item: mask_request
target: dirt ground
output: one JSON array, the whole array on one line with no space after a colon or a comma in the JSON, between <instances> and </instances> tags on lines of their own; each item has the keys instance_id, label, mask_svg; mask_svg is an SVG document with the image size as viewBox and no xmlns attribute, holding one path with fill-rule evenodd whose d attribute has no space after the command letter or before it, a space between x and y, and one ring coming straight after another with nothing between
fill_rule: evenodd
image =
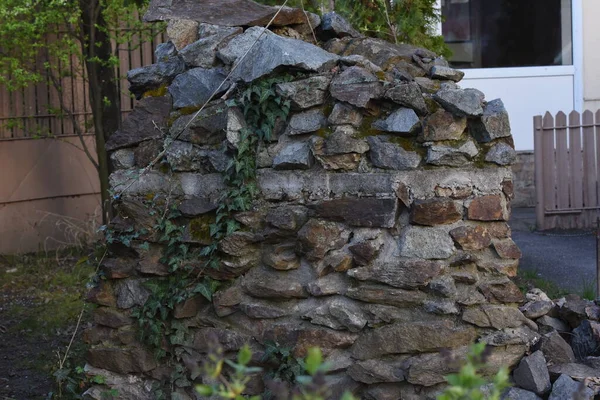
<instances>
[{"instance_id":1,"label":"dirt ground","mask_svg":"<svg viewBox=\"0 0 600 400\"><path fill-rule=\"evenodd\" d=\"M53 374L59 369L59 354L62 359L75 328L80 313L84 305L82 298L85 292L85 284L94 272L94 268L87 263L85 257L81 258L81 251L62 253L12 257L0 256L0 400L69 399L77 397L69 395L64 384L60 394ZM75 371L75 366L83 366L82 345L76 340L77 345L73 346L62 371ZM78 332L86 325L86 312ZM74 372L69 372L73 377L75 383L76 377Z\"/></svg>"}]
</instances>

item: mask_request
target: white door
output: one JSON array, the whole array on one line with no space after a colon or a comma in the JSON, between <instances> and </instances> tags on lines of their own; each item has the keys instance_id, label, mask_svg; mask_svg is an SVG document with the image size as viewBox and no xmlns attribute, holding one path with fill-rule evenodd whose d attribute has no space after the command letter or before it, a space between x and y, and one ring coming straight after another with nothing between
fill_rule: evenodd
<instances>
[{"instance_id":1,"label":"white door","mask_svg":"<svg viewBox=\"0 0 600 400\"><path fill-rule=\"evenodd\" d=\"M465 77L460 86L477 88L486 94L488 100L502 98L509 113L516 150L533 150L532 116L548 112L555 113L559 111L569 112L574 109L581 110L582 105L581 80L581 0L441 0L440 4L444 21L440 29L453 54L450 60L452 65L465 71Z\"/></svg>"}]
</instances>

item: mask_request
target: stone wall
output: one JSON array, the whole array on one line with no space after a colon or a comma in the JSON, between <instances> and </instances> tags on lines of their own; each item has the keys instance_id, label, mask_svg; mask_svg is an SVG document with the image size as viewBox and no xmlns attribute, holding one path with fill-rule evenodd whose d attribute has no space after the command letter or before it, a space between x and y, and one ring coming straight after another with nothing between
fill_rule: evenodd
<instances>
[{"instance_id":1,"label":"stone wall","mask_svg":"<svg viewBox=\"0 0 600 400\"><path fill-rule=\"evenodd\" d=\"M272 32L266 31L198 119L191 118L264 30L258 27L220 27L196 21L174 20L169 23L171 42L157 48L158 63L128 73L132 92L141 100L124 125L108 142L114 169L111 180L117 214L109 229L110 250L101 267L103 277L88 298L99 306L94 313L94 326L86 331L88 372L106 376L107 385L119 388L119 398L156 399L156 388L166 383L181 398L196 398L189 384L200 379L196 368L206 356L208 336L215 335L229 357L246 342L254 349L258 366L267 341L292 349L294 357L303 357L310 346L321 347L330 366L330 387L334 394L348 388L369 399L425 399L443 386L444 376L458 367L451 359L463 359L469 344L480 339L493 346L488 362L491 370L502 365L514 366L528 349L537 328L516 306L524 297L509 277L516 274L520 254L507 224L513 192L511 164L515 157L506 110L500 100L485 100L483 92L457 86L463 74L427 50L361 37L334 13L322 18L310 15L322 47L311 44L312 35L304 20L280 21ZM282 101L289 100L293 109L287 120L279 120L271 140L258 146L256 158L258 191L249 210L234 215L240 228L217 243L218 268L210 268L197 252L212 244L209 229L227 186L222 176L239 147L245 121L240 109L220 98L233 99L248 83L284 73L294 78L274 86ZM200 294L166 306L165 327L186 332L175 340L165 338L155 346L171 355L170 361L157 361L148 345L138 342L138 321L131 316L151 299L158 283L176 286L165 241L156 228L173 206L178 212L171 222L189 250L185 267L201 280L204 275L222 282L210 302ZM252 381L250 393L264 391L262 375ZM148 172L143 170L168 144L166 154ZM97 386L88 393L99 398L102 388ZM183 373L171 360L185 366ZM176 372L180 379L168 384Z\"/></svg>"},{"instance_id":2,"label":"stone wall","mask_svg":"<svg viewBox=\"0 0 600 400\"><path fill-rule=\"evenodd\" d=\"M513 171L514 193L514 198L512 204L513 207L535 207L536 202L535 183L535 170L534 155L533 151L518 151L516 160L512 166Z\"/></svg>"}]
</instances>

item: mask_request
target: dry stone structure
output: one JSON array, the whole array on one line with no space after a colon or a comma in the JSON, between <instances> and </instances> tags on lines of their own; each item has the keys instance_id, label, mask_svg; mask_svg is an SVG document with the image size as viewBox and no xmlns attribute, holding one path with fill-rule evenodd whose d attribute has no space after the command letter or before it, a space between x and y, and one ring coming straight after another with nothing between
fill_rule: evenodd
<instances>
[{"instance_id":1,"label":"dry stone structure","mask_svg":"<svg viewBox=\"0 0 600 400\"><path fill-rule=\"evenodd\" d=\"M362 37L335 13L320 17L286 10L268 32L262 28L271 14L249 16L243 23L219 14L219 25L210 25L196 3L152 4L150 18L169 19L170 42L156 48L157 63L129 72L130 89L141 101L108 143L114 170L111 176L117 214L110 227L111 248L101 267L103 277L88 298L99 306L94 313L94 326L86 331L88 372L107 376L107 385L118 388L122 399L152 399L165 381L179 399L197 398L190 383L199 380L197 368L206 355L208 335L215 335L228 356L249 342L259 365L267 341L292 349L294 357L303 357L310 346L319 346L327 357L333 394L350 388L363 399L421 399L433 396L473 342L481 339L494 347L488 360L490 369L518 364L536 336L537 326L516 307L525 299L510 278L516 274L520 253L507 224L513 192L511 164L515 157L506 110L499 99L485 99L483 92L458 86L462 73L449 67L445 60L424 49ZM237 151L246 122L243 113L229 101L250 82L284 74L292 77L275 85L276 96L293 108L286 120L278 119L271 139L258 145L256 156L256 191L250 210L233 215L240 228L217 243L218 268L210 268L198 251L212 243L209 227L228 187L223 175ZM134 312L149 301L158 284L178 285L157 226L169 208L177 208L177 217L171 221L189 252L185 263L200 280L206 275L221 283L210 301L199 294L168 305L163 326L186 331L177 340L162 340L157 347L179 360L180 364L157 360L151 347L138 341L139 324ZM263 376L256 376L248 390L254 394L264 391ZM218 94L197 117L192 117L215 90ZM143 170L165 149L166 153L150 170ZM101 388L96 387L87 394L100 398ZM311 27L321 45L315 45ZM233 65L238 65L222 86Z\"/></svg>"}]
</instances>

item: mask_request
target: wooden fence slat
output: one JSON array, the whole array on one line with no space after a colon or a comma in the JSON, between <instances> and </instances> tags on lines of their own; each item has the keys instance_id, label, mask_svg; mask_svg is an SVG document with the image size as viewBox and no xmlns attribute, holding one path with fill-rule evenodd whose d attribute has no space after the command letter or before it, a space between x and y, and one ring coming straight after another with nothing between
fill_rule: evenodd
<instances>
[{"instance_id":1,"label":"wooden fence slat","mask_svg":"<svg viewBox=\"0 0 600 400\"><path fill-rule=\"evenodd\" d=\"M600 177L600 109L595 114L595 132L596 154L596 173L597 177ZM596 183L597 196L600 201L600 184Z\"/></svg>"},{"instance_id":2,"label":"wooden fence slat","mask_svg":"<svg viewBox=\"0 0 600 400\"><path fill-rule=\"evenodd\" d=\"M542 130L542 116L534 116L534 164L536 196L536 225L538 229L543 229L544 225L544 219L545 215L544 210L544 199L543 192L544 194L543 177L543 157L544 155L542 150L544 133Z\"/></svg>"},{"instance_id":3,"label":"wooden fence slat","mask_svg":"<svg viewBox=\"0 0 600 400\"><path fill-rule=\"evenodd\" d=\"M9 112L9 108L10 96L6 87L0 86L0 117L6 117L10 116ZM8 126L9 120L7 119L2 119L0 122L0 138L9 138L11 135L11 131Z\"/></svg>"},{"instance_id":4,"label":"wooden fence slat","mask_svg":"<svg viewBox=\"0 0 600 400\"><path fill-rule=\"evenodd\" d=\"M584 126L583 131L583 178L584 200L584 207L593 207L598 206L596 186L597 177L596 164L596 154L594 132L593 123L594 125L594 116L592 112L587 109L582 116L582 122Z\"/></svg>"},{"instance_id":5,"label":"wooden fence slat","mask_svg":"<svg viewBox=\"0 0 600 400\"><path fill-rule=\"evenodd\" d=\"M570 193L571 203L570 208L583 208L583 165L580 115L578 111L572 111L569 115L569 145L570 149L569 153L571 178Z\"/></svg>"},{"instance_id":6,"label":"wooden fence slat","mask_svg":"<svg viewBox=\"0 0 600 400\"><path fill-rule=\"evenodd\" d=\"M556 209L555 170L555 158L554 135L554 119L548 111L543 118L543 127L550 129L543 131L542 145L543 157L543 165L544 177L543 181L544 193L544 209Z\"/></svg>"},{"instance_id":7,"label":"wooden fence slat","mask_svg":"<svg viewBox=\"0 0 600 400\"><path fill-rule=\"evenodd\" d=\"M556 116L555 123L556 131L556 185L558 204L558 208L564 209L569 207L570 188L569 181L569 164L567 140L567 117L565 113L559 112Z\"/></svg>"}]
</instances>

